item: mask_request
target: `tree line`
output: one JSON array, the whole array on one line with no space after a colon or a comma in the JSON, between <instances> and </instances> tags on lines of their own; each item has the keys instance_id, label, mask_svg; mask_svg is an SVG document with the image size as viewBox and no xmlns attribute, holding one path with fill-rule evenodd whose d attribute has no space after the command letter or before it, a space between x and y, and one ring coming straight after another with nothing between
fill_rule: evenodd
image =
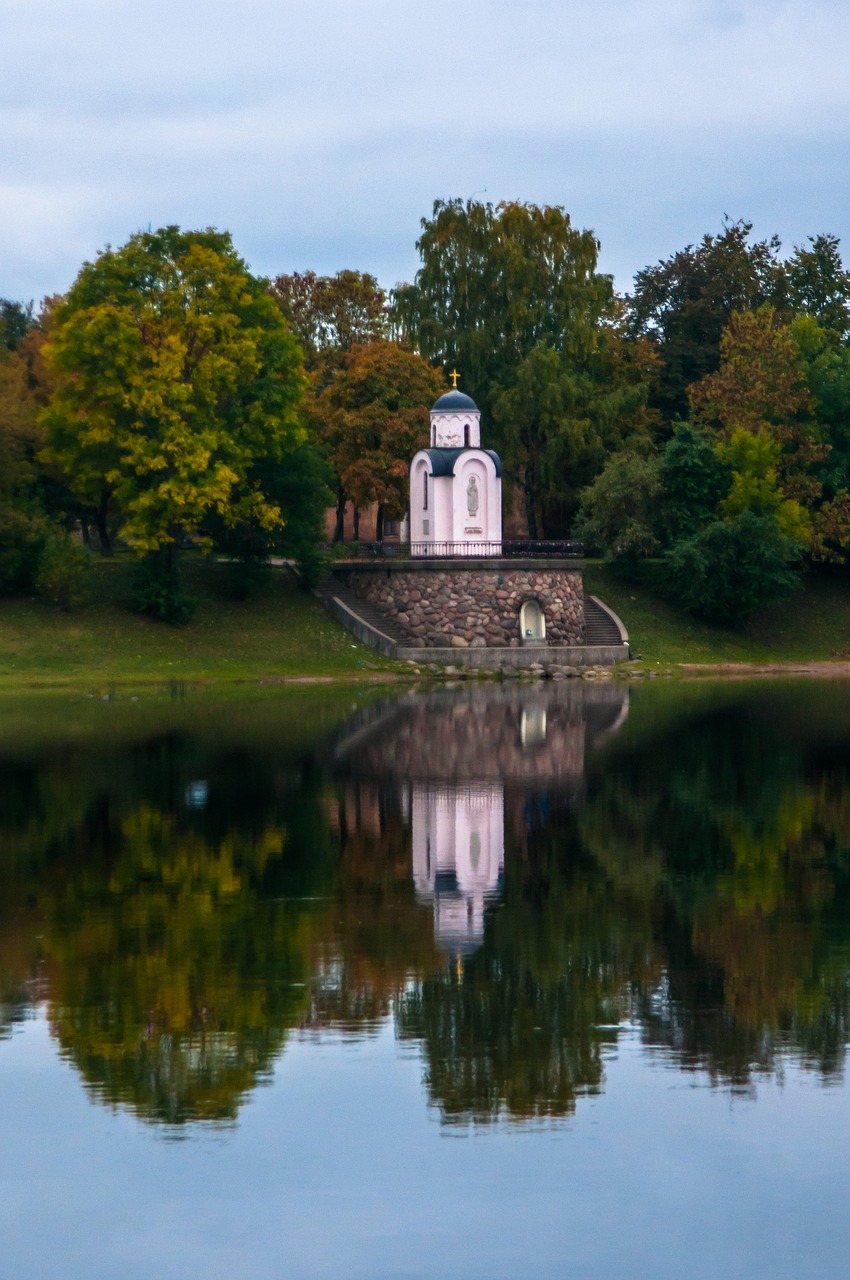
<instances>
[{"instance_id":1,"label":"tree line","mask_svg":"<svg viewBox=\"0 0 850 1280\"><path fill-rule=\"evenodd\" d=\"M187 543L216 551L250 567L277 553L297 560L308 582L322 569L324 510L335 503L338 541L347 509L377 504L379 538L384 518L399 519L406 511L408 459L427 439L429 405L445 386L443 367L456 367L484 415L489 440L503 458L510 500L520 506L531 538L577 535L626 574L650 573L682 606L719 622L734 623L796 583L808 562L844 562L850 534L850 283L836 237L821 233L785 256L777 238L755 240L750 223L734 221L637 273L631 293L621 297L599 265L600 242L559 207L439 200L422 223L417 276L387 293L370 274L349 270L327 278L308 271L265 280L253 275L225 232L144 231L84 264L67 294L33 305L0 299L0 593L39 592L69 608L78 596L90 550L110 556L118 539L138 558L136 607L175 622L187 612L177 566Z\"/></svg>"}]
</instances>

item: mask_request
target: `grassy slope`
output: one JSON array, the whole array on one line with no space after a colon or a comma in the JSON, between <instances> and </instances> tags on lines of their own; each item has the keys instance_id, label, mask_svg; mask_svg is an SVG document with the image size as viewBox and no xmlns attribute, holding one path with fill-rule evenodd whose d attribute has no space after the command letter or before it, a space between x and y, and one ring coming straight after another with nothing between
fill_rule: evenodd
<instances>
[{"instance_id":1,"label":"grassy slope","mask_svg":"<svg viewBox=\"0 0 850 1280\"><path fill-rule=\"evenodd\" d=\"M585 590L606 602L619 615L628 629L633 652L648 661L673 663L780 662L824 661L850 658L850 578L846 571L820 569L809 574L801 591L773 605L752 618L741 633L700 624L656 596L643 585L625 583L603 566L590 564L585 572Z\"/></svg>"},{"instance_id":2,"label":"grassy slope","mask_svg":"<svg viewBox=\"0 0 850 1280\"><path fill-rule=\"evenodd\" d=\"M129 564L120 560L95 565L90 601L79 610L67 615L37 600L0 600L0 690L51 684L105 690L113 683L143 683L154 680L237 680L321 675L356 679L365 660L381 666L388 665L337 625L312 596L299 590L285 570L272 572L267 583L245 603L235 603L224 594L224 567L197 559L187 564L187 586L197 593L206 592L194 618L186 626L172 627L128 613L124 603L129 591Z\"/></svg>"},{"instance_id":3,"label":"grassy slope","mask_svg":"<svg viewBox=\"0 0 850 1280\"><path fill-rule=\"evenodd\" d=\"M170 627L129 613L124 604L129 590L127 561L99 563L94 569L91 599L83 609L68 615L35 600L0 600L0 691L41 687L66 687L105 692L114 684L140 685L153 681L235 681L320 676L355 679L364 674L364 662L389 671L394 667L352 638L328 616L313 597L300 591L284 571L273 571L265 587L243 604L228 599L223 589L225 570L215 563L187 558L187 586L205 595L194 619L184 627ZM687 618L643 586L624 583L602 566L589 564L585 575L586 591L599 596L619 614L629 630L633 651L651 663L798 662L850 657L850 574L823 570L808 577L804 591L762 612L741 634L706 626Z\"/></svg>"}]
</instances>

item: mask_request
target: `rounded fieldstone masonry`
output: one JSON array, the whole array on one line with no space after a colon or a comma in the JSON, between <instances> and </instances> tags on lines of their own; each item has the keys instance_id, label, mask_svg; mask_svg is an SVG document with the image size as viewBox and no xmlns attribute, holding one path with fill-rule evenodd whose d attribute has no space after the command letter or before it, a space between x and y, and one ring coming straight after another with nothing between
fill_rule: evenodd
<instances>
[{"instance_id":1,"label":"rounded fieldstone masonry","mask_svg":"<svg viewBox=\"0 0 850 1280\"><path fill-rule=\"evenodd\" d=\"M346 578L351 589L404 630L415 644L427 647L520 647L520 610L527 601L537 601L545 619L545 646L584 644L585 640L584 602L582 576L580 569L548 568L463 568L430 566L431 573L414 572L395 567L390 571L369 573L353 572Z\"/></svg>"}]
</instances>

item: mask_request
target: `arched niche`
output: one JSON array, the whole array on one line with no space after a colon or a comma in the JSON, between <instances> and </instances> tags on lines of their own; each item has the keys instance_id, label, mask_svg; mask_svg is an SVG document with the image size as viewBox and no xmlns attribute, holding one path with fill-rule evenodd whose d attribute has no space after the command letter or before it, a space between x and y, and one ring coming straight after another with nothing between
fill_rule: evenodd
<instances>
[{"instance_id":1,"label":"arched niche","mask_svg":"<svg viewBox=\"0 0 850 1280\"><path fill-rule=\"evenodd\" d=\"M545 615L538 601L532 599L527 601L521 606L520 615L520 628L521 644L526 645L540 645L546 643L546 632Z\"/></svg>"},{"instance_id":2,"label":"arched niche","mask_svg":"<svg viewBox=\"0 0 850 1280\"><path fill-rule=\"evenodd\" d=\"M463 461L455 473L455 528L462 532L462 538L485 539L490 535L490 521L489 514L491 485L486 460L481 457L463 455Z\"/></svg>"}]
</instances>

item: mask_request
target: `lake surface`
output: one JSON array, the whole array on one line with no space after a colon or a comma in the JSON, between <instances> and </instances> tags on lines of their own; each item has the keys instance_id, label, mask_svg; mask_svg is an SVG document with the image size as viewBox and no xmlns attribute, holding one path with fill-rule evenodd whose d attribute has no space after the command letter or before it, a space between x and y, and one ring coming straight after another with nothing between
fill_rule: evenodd
<instances>
[{"instance_id":1,"label":"lake surface","mask_svg":"<svg viewBox=\"0 0 850 1280\"><path fill-rule=\"evenodd\" d=\"M221 696L5 699L0 711L0 1271L11 1280L227 1279L612 1277L845 1278L850 1254L850 1105L846 1063L850 1026L850 683L592 684L433 688L389 696L311 689Z\"/></svg>"}]
</instances>

